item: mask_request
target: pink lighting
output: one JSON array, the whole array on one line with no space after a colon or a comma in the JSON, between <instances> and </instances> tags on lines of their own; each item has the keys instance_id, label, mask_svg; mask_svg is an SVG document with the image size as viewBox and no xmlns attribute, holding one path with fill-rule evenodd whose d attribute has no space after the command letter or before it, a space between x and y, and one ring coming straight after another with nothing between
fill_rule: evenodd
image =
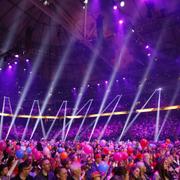
<instances>
[{"instance_id":1,"label":"pink lighting","mask_svg":"<svg viewBox=\"0 0 180 180\"><path fill-rule=\"evenodd\" d=\"M117 5L114 5L113 8L115 10L117 10Z\"/></svg>"},{"instance_id":2,"label":"pink lighting","mask_svg":"<svg viewBox=\"0 0 180 180\"><path fill-rule=\"evenodd\" d=\"M147 55L148 57L152 55L150 54L149 52Z\"/></svg>"},{"instance_id":3,"label":"pink lighting","mask_svg":"<svg viewBox=\"0 0 180 180\"><path fill-rule=\"evenodd\" d=\"M149 49L149 45L147 45L146 44L145 49Z\"/></svg>"},{"instance_id":4,"label":"pink lighting","mask_svg":"<svg viewBox=\"0 0 180 180\"><path fill-rule=\"evenodd\" d=\"M99 82L97 85L98 86L100 86Z\"/></svg>"},{"instance_id":5,"label":"pink lighting","mask_svg":"<svg viewBox=\"0 0 180 180\"><path fill-rule=\"evenodd\" d=\"M125 22L121 19L118 21L120 25L121 25Z\"/></svg>"},{"instance_id":6,"label":"pink lighting","mask_svg":"<svg viewBox=\"0 0 180 180\"><path fill-rule=\"evenodd\" d=\"M120 4L121 7L124 7L125 6L125 2L123 1L121 1Z\"/></svg>"},{"instance_id":7,"label":"pink lighting","mask_svg":"<svg viewBox=\"0 0 180 180\"><path fill-rule=\"evenodd\" d=\"M108 81L105 81L105 84L108 84Z\"/></svg>"},{"instance_id":8,"label":"pink lighting","mask_svg":"<svg viewBox=\"0 0 180 180\"><path fill-rule=\"evenodd\" d=\"M29 62L29 59L26 59L26 62Z\"/></svg>"},{"instance_id":9,"label":"pink lighting","mask_svg":"<svg viewBox=\"0 0 180 180\"><path fill-rule=\"evenodd\" d=\"M16 61L13 63L17 65L17 61Z\"/></svg>"},{"instance_id":10,"label":"pink lighting","mask_svg":"<svg viewBox=\"0 0 180 180\"><path fill-rule=\"evenodd\" d=\"M19 58L19 55L17 54L13 56L16 58Z\"/></svg>"},{"instance_id":11,"label":"pink lighting","mask_svg":"<svg viewBox=\"0 0 180 180\"><path fill-rule=\"evenodd\" d=\"M10 69L12 69L12 66L10 65L7 67Z\"/></svg>"}]
</instances>

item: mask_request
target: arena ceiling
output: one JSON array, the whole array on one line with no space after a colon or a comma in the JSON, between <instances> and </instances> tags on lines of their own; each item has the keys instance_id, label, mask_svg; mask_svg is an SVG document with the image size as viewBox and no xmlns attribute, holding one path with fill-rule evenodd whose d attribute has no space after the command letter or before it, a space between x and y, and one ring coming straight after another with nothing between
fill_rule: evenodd
<instances>
[{"instance_id":1,"label":"arena ceiling","mask_svg":"<svg viewBox=\"0 0 180 180\"><path fill-rule=\"evenodd\" d=\"M25 48L29 47L31 52L37 51L37 47L41 42L44 37L42 32L45 32L49 29L54 29L54 34L49 43L50 49L46 52L47 60L44 67L48 67L46 71L46 77L50 77L49 75L53 70L49 71L49 61L52 60L52 69L57 65L54 60L62 46L67 44L70 36L74 36L79 42L83 48L93 52L94 50L93 42L97 39L97 19L101 14L104 19L104 37L106 45L102 47L98 63L95 69L96 74L91 79L91 81L108 78L115 62L118 56L115 50L121 48L128 33L133 30L133 34L130 40L123 59L123 68L119 75L135 78L137 76L138 82L142 75L142 71L147 67L147 53L144 47L148 43L152 48L152 52L156 47L156 43L162 32L164 33L158 51L154 60L156 64L156 75L164 80L166 78L175 79L179 78L180 58L180 10L180 4L179 0L166 1L162 0L127 0L124 9L118 6L118 10L124 21L123 29L120 35L120 40L117 41L117 31L114 18L113 5L119 1L107 0L98 1L94 0L90 0L86 9L83 8L84 4L82 0L46 0L48 1L40 0L0 0L0 45L1 55L12 50L16 47ZM75 61L70 61L64 71L63 81L71 81L79 83L80 76L82 78L89 60L82 58ZM11 41L6 48L3 48L8 36L11 36ZM112 53L109 53L109 48L112 49ZM84 26L85 21L86 16L86 26ZM154 78L158 79L155 75Z\"/></svg>"}]
</instances>

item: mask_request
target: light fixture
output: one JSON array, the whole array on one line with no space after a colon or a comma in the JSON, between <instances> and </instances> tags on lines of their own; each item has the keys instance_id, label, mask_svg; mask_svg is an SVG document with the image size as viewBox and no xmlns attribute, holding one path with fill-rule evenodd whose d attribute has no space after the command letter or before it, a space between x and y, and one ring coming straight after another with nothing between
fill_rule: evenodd
<instances>
[{"instance_id":1,"label":"light fixture","mask_svg":"<svg viewBox=\"0 0 180 180\"><path fill-rule=\"evenodd\" d=\"M114 5L113 8L115 10L117 10L117 5Z\"/></svg>"},{"instance_id":2,"label":"light fixture","mask_svg":"<svg viewBox=\"0 0 180 180\"><path fill-rule=\"evenodd\" d=\"M125 22L121 19L118 21L120 25L121 25Z\"/></svg>"},{"instance_id":3,"label":"light fixture","mask_svg":"<svg viewBox=\"0 0 180 180\"><path fill-rule=\"evenodd\" d=\"M124 7L125 6L125 2L123 1L120 2L120 7Z\"/></svg>"}]
</instances>

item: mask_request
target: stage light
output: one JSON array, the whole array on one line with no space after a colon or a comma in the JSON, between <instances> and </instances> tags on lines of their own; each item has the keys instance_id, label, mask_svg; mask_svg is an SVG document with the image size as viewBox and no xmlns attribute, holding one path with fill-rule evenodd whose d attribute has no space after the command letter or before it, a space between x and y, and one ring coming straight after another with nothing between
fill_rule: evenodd
<instances>
[{"instance_id":1,"label":"stage light","mask_svg":"<svg viewBox=\"0 0 180 180\"><path fill-rule=\"evenodd\" d=\"M0 71L2 71L2 68L0 68Z\"/></svg>"},{"instance_id":2,"label":"stage light","mask_svg":"<svg viewBox=\"0 0 180 180\"><path fill-rule=\"evenodd\" d=\"M50 3L46 0L43 2L44 6L48 6L49 4Z\"/></svg>"},{"instance_id":3,"label":"stage light","mask_svg":"<svg viewBox=\"0 0 180 180\"><path fill-rule=\"evenodd\" d=\"M99 82L97 85L98 86L100 86Z\"/></svg>"},{"instance_id":4,"label":"stage light","mask_svg":"<svg viewBox=\"0 0 180 180\"><path fill-rule=\"evenodd\" d=\"M121 19L118 21L120 25L121 25L125 22Z\"/></svg>"},{"instance_id":5,"label":"stage light","mask_svg":"<svg viewBox=\"0 0 180 180\"><path fill-rule=\"evenodd\" d=\"M26 62L29 62L29 59L26 59Z\"/></svg>"},{"instance_id":6,"label":"stage light","mask_svg":"<svg viewBox=\"0 0 180 180\"><path fill-rule=\"evenodd\" d=\"M145 49L149 49L149 45L147 45L146 44Z\"/></svg>"},{"instance_id":7,"label":"stage light","mask_svg":"<svg viewBox=\"0 0 180 180\"><path fill-rule=\"evenodd\" d=\"M88 87L90 87L89 83L87 86Z\"/></svg>"},{"instance_id":8,"label":"stage light","mask_svg":"<svg viewBox=\"0 0 180 180\"><path fill-rule=\"evenodd\" d=\"M136 31L134 29L130 30L134 33Z\"/></svg>"},{"instance_id":9,"label":"stage light","mask_svg":"<svg viewBox=\"0 0 180 180\"><path fill-rule=\"evenodd\" d=\"M113 8L115 10L117 10L117 5L114 5Z\"/></svg>"},{"instance_id":10,"label":"stage light","mask_svg":"<svg viewBox=\"0 0 180 180\"><path fill-rule=\"evenodd\" d=\"M14 55L15 58L19 58L19 55L17 54Z\"/></svg>"},{"instance_id":11,"label":"stage light","mask_svg":"<svg viewBox=\"0 0 180 180\"><path fill-rule=\"evenodd\" d=\"M76 90L75 86L73 89L74 90Z\"/></svg>"},{"instance_id":12,"label":"stage light","mask_svg":"<svg viewBox=\"0 0 180 180\"><path fill-rule=\"evenodd\" d=\"M126 80L125 76L124 78L123 76L123 80Z\"/></svg>"},{"instance_id":13,"label":"stage light","mask_svg":"<svg viewBox=\"0 0 180 180\"><path fill-rule=\"evenodd\" d=\"M84 4L88 4L88 0L85 0L84 3Z\"/></svg>"},{"instance_id":14,"label":"stage light","mask_svg":"<svg viewBox=\"0 0 180 180\"><path fill-rule=\"evenodd\" d=\"M121 7L124 7L125 6L125 2L123 1L121 1L120 4Z\"/></svg>"},{"instance_id":15,"label":"stage light","mask_svg":"<svg viewBox=\"0 0 180 180\"><path fill-rule=\"evenodd\" d=\"M17 61L16 61L13 63L17 65Z\"/></svg>"},{"instance_id":16,"label":"stage light","mask_svg":"<svg viewBox=\"0 0 180 180\"><path fill-rule=\"evenodd\" d=\"M119 81L120 80L116 80L117 84Z\"/></svg>"},{"instance_id":17,"label":"stage light","mask_svg":"<svg viewBox=\"0 0 180 180\"><path fill-rule=\"evenodd\" d=\"M10 69L12 69L12 66L10 65L7 67Z\"/></svg>"},{"instance_id":18,"label":"stage light","mask_svg":"<svg viewBox=\"0 0 180 180\"><path fill-rule=\"evenodd\" d=\"M149 57L152 55L149 53L146 55Z\"/></svg>"},{"instance_id":19,"label":"stage light","mask_svg":"<svg viewBox=\"0 0 180 180\"><path fill-rule=\"evenodd\" d=\"M158 91L161 91L162 89L163 88L158 88Z\"/></svg>"},{"instance_id":20,"label":"stage light","mask_svg":"<svg viewBox=\"0 0 180 180\"><path fill-rule=\"evenodd\" d=\"M105 81L105 84L108 84L108 81Z\"/></svg>"}]
</instances>

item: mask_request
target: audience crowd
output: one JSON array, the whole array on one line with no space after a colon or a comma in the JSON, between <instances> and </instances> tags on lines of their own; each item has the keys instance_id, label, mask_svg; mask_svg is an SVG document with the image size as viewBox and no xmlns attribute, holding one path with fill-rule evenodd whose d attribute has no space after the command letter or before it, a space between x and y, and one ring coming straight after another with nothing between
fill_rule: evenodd
<instances>
[{"instance_id":1,"label":"audience crowd","mask_svg":"<svg viewBox=\"0 0 180 180\"><path fill-rule=\"evenodd\" d=\"M0 178L3 180L13 179L11 180L29 180L33 179L38 180L100 180L177 180L180 178L180 141L175 141L173 142L169 139L162 141L153 142L146 139L142 139L139 141L129 141L131 140L117 142L102 140L99 141L95 140L91 142L84 141L80 142L68 141L64 142L60 140L56 141L53 139L49 141L45 139L41 139L40 141L30 140L29 141L25 140L21 141L15 140L0 140Z\"/></svg>"}]
</instances>

